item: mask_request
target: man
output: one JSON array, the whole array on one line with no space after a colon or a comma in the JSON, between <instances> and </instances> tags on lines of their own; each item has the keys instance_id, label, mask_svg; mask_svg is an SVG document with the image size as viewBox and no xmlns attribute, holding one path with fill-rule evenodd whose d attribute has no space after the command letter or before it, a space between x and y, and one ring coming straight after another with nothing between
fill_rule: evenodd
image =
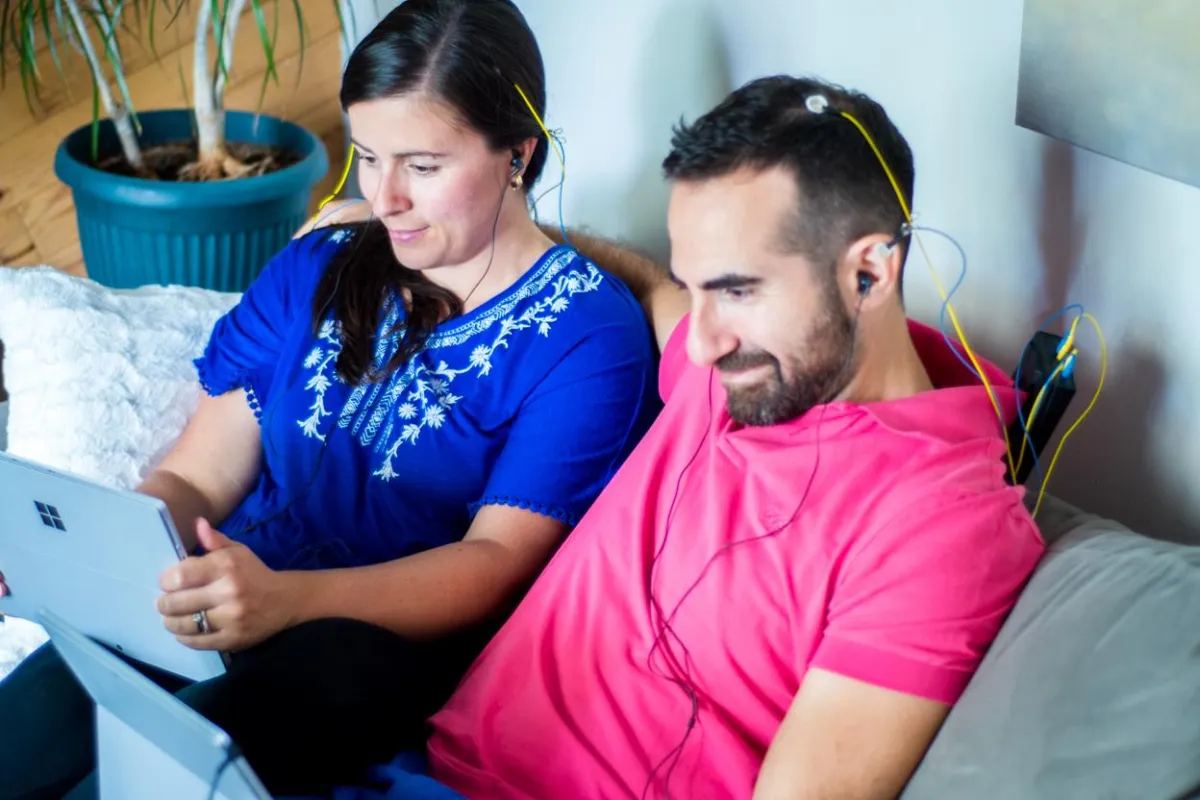
<instances>
[{"instance_id":1,"label":"man","mask_svg":"<svg viewBox=\"0 0 1200 800\"><path fill-rule=\"evenodd\" d=\"M1045 547L1015 488L1005 485L1002 428L985 391L935 332L907 320L900 297L907 228L897 196L863 135L837 112L850 111L871 133L909 200L914 167L908 145L876 102L818 81L775 77L752 82L676 135L664 168L673 185L669 214L673 280L592 239L575 242L627 281L647 304L662 350L660 390L666 406L653 428L586 515L434 722L429 756L434 777L470 797L886 798L898 795L992 640ZM1012 383L997 391L1005 408L1013 406ZM1005 378L988 365L993 387Z\"/></svg>"}]
</instances>

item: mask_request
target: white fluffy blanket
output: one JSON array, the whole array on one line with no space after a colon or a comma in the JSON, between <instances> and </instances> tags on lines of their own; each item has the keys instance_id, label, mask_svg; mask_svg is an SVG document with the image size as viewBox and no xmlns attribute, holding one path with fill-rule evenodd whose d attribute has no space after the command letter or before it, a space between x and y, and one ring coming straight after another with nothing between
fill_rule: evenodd
<instances>
[{"instance_id":1,"label":"white fluffy blanket","mask_svg":"<svg viewBox=\"0 0 1200 800\"><path fill-rule=\"evenodd\" d=\"M199 387L192 360L201 353L214 323L240 296L188 287L149 286L131 290L116 290L45 267L15 269L0 267L0 340L5 343L4 382L10 396L6 443L13 454L120 488L133 488L173 443L198 403ZM0 678L43 637L40 627L12 621L0 626Z\"/></svg>"}]
</instances>

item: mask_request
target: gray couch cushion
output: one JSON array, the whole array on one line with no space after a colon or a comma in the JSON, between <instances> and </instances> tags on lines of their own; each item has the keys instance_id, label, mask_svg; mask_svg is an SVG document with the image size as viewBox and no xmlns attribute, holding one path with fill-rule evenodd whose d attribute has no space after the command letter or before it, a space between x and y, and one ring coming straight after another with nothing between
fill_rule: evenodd
<instances>
[{"instance_id":1,"label":"gray couch cushion","mask_svg":"<svg viewBox=\"0 0 1200 800\"><path fill-rule=\"evenodd\" d=\"M1200 548L1155 541L1091 515L1070 515L1060 506L1043 522L1049 541L1072 526L1049 550L960 702L956 706L903 795L904 800L942 800L946 798L988 798L992 800L1164 800L1200 796Z\"/></svg>"}]
</instances>

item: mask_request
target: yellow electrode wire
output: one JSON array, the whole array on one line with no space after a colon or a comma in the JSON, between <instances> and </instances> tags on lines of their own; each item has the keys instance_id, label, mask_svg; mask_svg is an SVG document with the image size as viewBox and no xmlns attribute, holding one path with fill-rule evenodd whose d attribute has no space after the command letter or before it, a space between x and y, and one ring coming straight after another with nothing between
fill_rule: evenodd
<instances>
[{"instance_id":1,"label":"yellow electrode wire","mask_svg":"<svg viewBox=\"0 0 1200 800\"><path fill-rule=\"evenodd\" d=\"M519 85L514 83L514 86L527 106L533 117L547 138L559 159L562 171L562 179L565 183L565 157L561 150L556 137L552 135L533 105L525 93Z\"/></svg>"},{"instance_id":2,"label":"yellow electrode wire","mask_svg":"<svg viewBox=\"0 0 1200 800\"><path fill-rule=\"evenodd\" d=\"M318 206L317 212L319 213L325 206L339 195L347 180L352 166L355 148L352 142L349 148L347 156L342 173L332 193L321 201Z\"/></svg>"},{"instance_id":3,"label":"yellow electrode wire","mask_svg":"<svg viewBox=\"0 0 1200 800\"><path fill-rule=\"evenodd\" d=\"M999 421L1005 444L1006 458L1015 484L1018 474L1011 450L1006 420L991 386L962 329L944 287L918 232L913 228L912 234L927 263L957 336L982 383ZM911 228L913 224L911 212L901 189L884 157L866 128L850 113L841 110L840 115L852 123L864 137L882 166L899 201L906 220Z\"/></svg>"},{"instance_id":4,"label":"yellow electrode wire","mask_svg":"<svg viewBox=\"0 0 1200 800\"><path fill-rule=\"evenodd\" d=\"M1099 342L1100 352L1100 373L1097 387L1090 402L1083 412L1064 434L1057 447L1042 483L1033 512L1035 518L1040 510L1047 486L1065 442L1091 411L1097 401L1103 387L1107 365L1106 344L1099 324L1090 313L1085 312L1081 316L1089 321L1095 330Z\"/></svg>"}]
</instances>

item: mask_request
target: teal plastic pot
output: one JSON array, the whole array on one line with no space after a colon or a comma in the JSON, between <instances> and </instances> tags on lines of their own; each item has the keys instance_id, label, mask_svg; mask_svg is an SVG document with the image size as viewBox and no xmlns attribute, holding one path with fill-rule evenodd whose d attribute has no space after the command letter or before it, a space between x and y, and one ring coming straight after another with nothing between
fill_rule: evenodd
<instances>
[{"instance_id":1,"label":"teal plastic pot","mask_svg":"<svg viewBox=\"0 0 1200 800\"><path fill-rule=\"evenodd\" d=\"M306 216L313 188L330 167L322 141L304 128L276 118L229 110L226 116L226 136L229 141L261 143L285 148L302 156L300 162L264 176L200 183L156 181L113 174L90 167L91 124L75 130L61 142L55 157L55 174L72 190L85 269L92 280L117 289L150 284L198 286L223 291L244 291L274 254L284 247ZM140 112L142 147L191 139L193 127L187 109ZM118 153L119 145L112 122L106 119L100 127L100 154Z\"/></svg>"}]
</instances>

